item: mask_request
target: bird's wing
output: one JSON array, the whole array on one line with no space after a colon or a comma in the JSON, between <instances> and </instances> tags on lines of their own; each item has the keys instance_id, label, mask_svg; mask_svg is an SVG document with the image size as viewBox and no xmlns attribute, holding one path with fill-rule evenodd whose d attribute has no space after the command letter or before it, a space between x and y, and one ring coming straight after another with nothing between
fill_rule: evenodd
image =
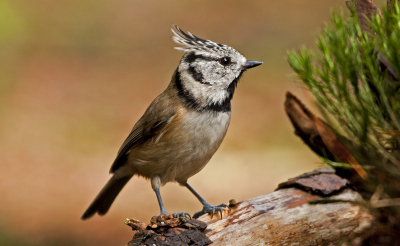
<instances>
[{"instance_id":1,"label":"bird's wing","mask_svg":"<svg viewBox=\"0 0 400 246\"><path fill-rule=\"evenodd\" d=\"M175 113L171 110L167 110L159 105L157 107L157 100L155 100L139 121L135 125L130 133L126 139L123 143L119 150L116 158L111 166L110 173L114 173L118 169L125 163L130 150L156 136L161 133L164 128L170 121L174 117ZM157 112L156 108L157 109L165 109L161 112Z\"/></svg>"}]
</instances>

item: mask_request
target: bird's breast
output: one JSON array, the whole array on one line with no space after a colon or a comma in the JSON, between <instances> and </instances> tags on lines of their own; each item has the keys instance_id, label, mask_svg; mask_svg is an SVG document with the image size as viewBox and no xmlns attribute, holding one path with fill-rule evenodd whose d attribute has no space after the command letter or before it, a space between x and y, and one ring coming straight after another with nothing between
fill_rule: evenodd
<instances>
[{"instance_id":1,"label":"bird's breast","mask_svg":"<svg viewBox=\"0 0 400 246\"><path fill-rule=\"evenodd\" d=\"M226 133L229 125L230 119L230 112L200 112L194 111L189 113L183 118L182 123L182 129L185 129L186 134L190 134L194 145L197 145L203 143L207 143L208 146L212 146L216 144L220 144Z\"/></svg>"},{"instance_id":2,"label":"bird's breast","mask_svg":"<svg viewBox=\"0 0 400 246\"><path fill-rule=\"evenodd\" d=\"M226 134L230 121L230 112L198 112L193 111L186 114L182 120L179 133L185 141L179 143L180 147L177 154L179 161L176 162L176 181L185 180L200 171L208 162L220 146Z\"/></svg>"},{"instance_id":3,"label":"bird's breast","mask_svg":"<svg viewBox=\"0 0 400 246\"><path fill-rule=\"evenodd\" d=\"M144 146L133 153L131 157L132 163L136 166L137 174L150 178L155 175L160 176L162 183L164 184L171 181L176 181L183 184L189 178L198 172L207 164L222 142L229 126L230 118L230 112L203 112L193 111L182 109L171 120L160 135L156 136Z\"/></svg>"},{"instance_id":4,"label":"bird's breast","mask_svg":"<svg viewBox=\"0 0 400 246\"><path fill-rule=\"evenodd\" d=\"M189 111L183 115L181 119L177 119L177 123L170 132L169 136L173 136L173 138L168 137L171 141L171 147L175 153L175 155L183 165L191 165L195 169L199 166L204 166L216 151L222 142L229 126L230 118L230 112L205 112ZM171 128L174 123L175 122L171 122Z\"/></svg>"}]
</instances>

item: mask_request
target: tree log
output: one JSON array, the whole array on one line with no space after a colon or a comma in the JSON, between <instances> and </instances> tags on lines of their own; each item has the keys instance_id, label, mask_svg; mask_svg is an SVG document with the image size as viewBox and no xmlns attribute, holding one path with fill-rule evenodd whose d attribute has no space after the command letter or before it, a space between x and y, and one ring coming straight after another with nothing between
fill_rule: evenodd
<instances>
[{"instance_id":1,"label":"tree log","mask_svg":"<svg viewBox=\"0 0 400 246\"><path fill-rule=\"evenodd\" d=\"M205 234L217 245L328 245L337 244L345 241L347 237L357 235L370 227L374 218L368 210L363 208L360 204L362 200L361 195L352 190L343 179L331 173L318 173L303 175L284 183L283 188L271 193L240 202L235 206L225 210L223 219L203 215L200 219L208 224ZM309 204L309 201L325 197L337 202L331 203ZM327 192L327 187L330 191L326 197L323 191ZM305 187L300 185L309 182ZM337 188L332 189L333 185Z\"/></svg>"},{"instance_id":2,"label":"tree log","mask_svg":"<svg viewBox=\"0 0 400 246\"><path fill-rule=\"evenodd\" d=\"M330 168L322 168L310 173L305 174L280 184L277 191L237 203L231 199L229 206L224 209L222 220L217 214L212 217L208 215L203 215L197 220L186 218L175 219L170 215L154 217L149 225L137 221L133 219L126 221L136 233L128 245L209 245L212 241L214 245L331 245L345 242L347 238L357 236L371 227L374 217L367 209L363 208L361 195L350 188L348 181L336 175L334 170Z\"/></svg>"}]
</instances>

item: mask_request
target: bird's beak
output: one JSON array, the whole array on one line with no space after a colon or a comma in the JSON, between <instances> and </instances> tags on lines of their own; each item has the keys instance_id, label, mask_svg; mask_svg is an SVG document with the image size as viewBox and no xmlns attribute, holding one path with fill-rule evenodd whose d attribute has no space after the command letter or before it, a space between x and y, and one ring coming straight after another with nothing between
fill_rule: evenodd
<instances>
[{"instance_id":1,"label":"bird's beak","mask_svg":"<svg viewBox=\"0 0 400 246\"><path fill-rule=\"evenodd\" d=\"M262 64L263 64L263 62L250 60L247 60L244 66L243 65L244 69L245 70L251 68L253 68Z\"/></svg>"}]
</instances>

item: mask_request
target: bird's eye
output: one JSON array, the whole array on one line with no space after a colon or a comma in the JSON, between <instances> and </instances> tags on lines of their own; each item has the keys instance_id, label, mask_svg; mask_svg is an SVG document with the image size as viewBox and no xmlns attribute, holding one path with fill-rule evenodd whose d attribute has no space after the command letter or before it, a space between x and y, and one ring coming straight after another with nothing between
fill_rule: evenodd
<instances>
[{"instance_id":1,"label":"bird's eye","mask_svg":"<svg viewBox=\"0 0 400 246\"><path fill-rule=\"evenodd\" d=\"M231 62L231 58L229 57L225 57L221 58L219 62L220 62L221 65L226 66L230 64Z\"/></svg>"}]
</instances>

